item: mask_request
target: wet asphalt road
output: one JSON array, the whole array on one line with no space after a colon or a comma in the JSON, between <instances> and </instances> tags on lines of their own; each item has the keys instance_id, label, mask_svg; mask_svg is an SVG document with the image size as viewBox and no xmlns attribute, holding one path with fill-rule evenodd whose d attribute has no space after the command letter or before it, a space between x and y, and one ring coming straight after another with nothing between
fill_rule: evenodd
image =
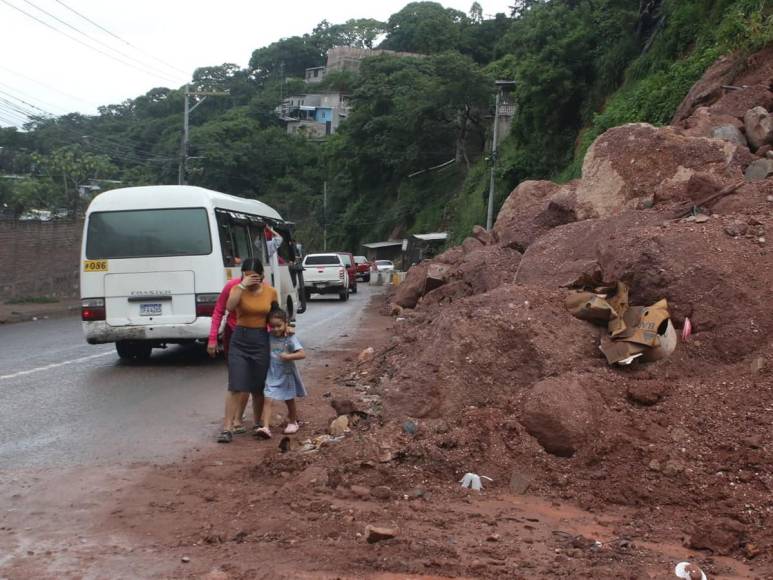
<instances>
[{"instance_id":1,"label":"wet asphalt road","mask_svg":"<svg viewBox=\"0 0 773 580\"><path fill-rule=\"evenodd\" d=\"M175 458L184 450L212 440L221 421L227 370L222 359L210 360L201 347L172 346L165 350L154 350L152 358L145 363L125 363L119 360L113 345L89 345L84 341L79 318L68 318L0 326L0 469L109 464L138 461L167 461ZM331 346L334 341L352 330L376 289L360 284L360 291L344 304L333 297L314 297L305 314L298 316L297 334L313 360L315 350Z\"/></svg>"}]
</instances>

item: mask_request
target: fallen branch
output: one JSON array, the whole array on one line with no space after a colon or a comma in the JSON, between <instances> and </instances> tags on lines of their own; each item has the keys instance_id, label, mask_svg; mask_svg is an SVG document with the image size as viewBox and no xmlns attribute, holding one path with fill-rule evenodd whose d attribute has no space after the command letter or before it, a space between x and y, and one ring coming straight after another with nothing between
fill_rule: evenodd
<instances>
[{"instance_id":1,"label":"fallen branch","mask_svg":"<svg viewBox=\"0 0 773 580\"><path fill-rule=\"evenodd\" d=\"M702 207L706 207L721 198L734 192L745 184L745 180L741 180L725 187L719 191L697 202L690 204L688 208L683 208L679 210L674 214L673 219L677 219L685 217L692 213L695 208Z\"/></svg>"}]
</instances>

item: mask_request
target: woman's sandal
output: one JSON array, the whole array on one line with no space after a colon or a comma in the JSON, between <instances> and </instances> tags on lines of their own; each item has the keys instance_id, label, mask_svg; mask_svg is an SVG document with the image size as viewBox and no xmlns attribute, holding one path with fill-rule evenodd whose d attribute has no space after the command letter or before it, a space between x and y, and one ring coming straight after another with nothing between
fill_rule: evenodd
<instances>
[{"instance_id":1,"label":"woman's sandal","mask_svg":"<svg viewBox=\"0 0 773 580\"><path fill-rule=\"evenodd\" d=\"M223 430L219 435L217 439L218 444L219 443L228 443L232 442L233 436L233 435L231 431Z\"/></svg>"},{"instance_id":2,"label":"woman's sandal","mask_svg":"<svg viewBox=\"0 0 773 580\"><path fill-rule=\"evenodd\" d=\"M237 425L239 426L234 426L233 430L233 434L240 435L240 434L244 434L248 431L247 430L243 425Z\"/></svg>"}]
</instances>

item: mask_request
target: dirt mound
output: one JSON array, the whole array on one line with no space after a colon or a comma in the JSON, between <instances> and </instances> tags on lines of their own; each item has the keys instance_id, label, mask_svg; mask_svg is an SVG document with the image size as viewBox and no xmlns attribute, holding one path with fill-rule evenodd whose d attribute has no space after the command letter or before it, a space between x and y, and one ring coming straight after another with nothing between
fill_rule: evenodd
<instances>
[{"instance_id":1,"label":"dirt mound","mask_svg":"<svg viewBox=\"0 0 773 580\"><path fill-rule=\"evenodd\" d=\"M556 228L541 238L527 250L520 264L517 281L522 284L551 288L566 286L584 274L596 274L604 280L623 280L631 287L632 303L649 304L666 297L673 318L679 326L686 316L691 319L694 331L715 346L715 357L721 360L733 360L764 345L773 331L773 315L767 297L772 275L773 261L766 238L768 229L773 230L771 215L716 217L702 223L691 221L664 222L657 212L632 212L601 220L588 220Z\"/></svg>"},{"instance_id":2,"label":"dirt mound","mask_svg":"<svg viewBox=\"0 0 773 580\"><path fill-rule=\"evenodd\" d=\"M678 534L686 547L742 558L762 558L773 567L773 452L768 434L773 403L773 313L769 301L773 270L769 236L773 223L773 176L748 172L767 152L755 136L756 157L744 144L751 125L742 121L748 109L771 106L767 59L730 61L719 63L685 101L678 128L633 124L612 129L597 139L585 158L582 179L565 186L542 181L523 182L506 200L490 237L478 230L460 246L412 270L395 295L403 306L390 345L352 375L381 423L361 440L379 458L404 474L420 472L429 481L448 481L470 471L514 484L511 488L573 501L588 509L604 509L615 503L639 510L639 515L619 533L640 537L654 530ZM605 282L624 281L630 288L631 305L648 305L665 298L677 329L689 318L694 332L667 359L652 363L636 362L629 367L610 367L598 349L602 329L572 317L563 306L567 287L583 275ZM720 86L744 77L750 82L736 90ZM760 127L768 119L757 109Z\"/></svg>"}]
</instances>

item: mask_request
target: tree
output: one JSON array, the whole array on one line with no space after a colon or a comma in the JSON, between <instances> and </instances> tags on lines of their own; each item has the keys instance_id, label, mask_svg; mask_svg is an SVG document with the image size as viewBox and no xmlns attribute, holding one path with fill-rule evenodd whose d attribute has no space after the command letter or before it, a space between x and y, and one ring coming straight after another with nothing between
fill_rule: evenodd
<instances>
[{"instance_id":1,"label":"tree","mask_svg":"<svg viewBox=\"0 0 773 580\"><path fill-rule=\"evenodd\" d=\"M305 35L303 37L297 36L286 38L254 51L249 62L249 68L253 78L262 81L272 77L279 78L286 76L304 77L306 68L321 66L324 62L324 52L315 42L313 36Z\"/></svg>"},{"instance_id":2,"label":"tree","mask_svg":"<svg viewBox=\"0 0 773 580\"><path fill-rule=\"evenodd\" d=\"M51 179L62 184L64 201L74 216L78 214L80 202L80 198L83 194L81 187L87 184L88 180L111 177L117 169L106 155L94 155L83 151L80 146L75 145L57 149L47 156L36 156L36 161Z\"/></svg>"},{"instance_id":3,"label":"tree","mask_svg":"<svg viewBox=\"0 0 773 580\"><path fill-rule=\"evenodd\" d=\"M483 10L479 2L475 1L472 5L469 12L469 19L472 23L479 24L483 22Z\"/></svg>"},{"instance_id":4,"label":"tree","mask_svg":"<svg viewBox=\"0 0 773 580\"><path fill-rule=\"evenodd\" d=\"M358 48L373 48L374 41L386 32L386 23L373 19L351 19L342 24L330 24L326 19L319 23L312 32L312 37L317 46L324 52L336 46L346 46Z\"/></svg>"},{"instance_id":5,"label":"tree","mask_svg":"<svg viewBox=\"0 0 773 580\"><path fill-rule=\"evenodd\" d=\"M459 42L461 35L461 26L468 21L465 14L457 10L445 8L440 4L435 2L411 2L398 12L390 17L387 23L387 39L382 43L381 48L399 51L429 54L455 49Z\"/></svg>"}]
</instances>

